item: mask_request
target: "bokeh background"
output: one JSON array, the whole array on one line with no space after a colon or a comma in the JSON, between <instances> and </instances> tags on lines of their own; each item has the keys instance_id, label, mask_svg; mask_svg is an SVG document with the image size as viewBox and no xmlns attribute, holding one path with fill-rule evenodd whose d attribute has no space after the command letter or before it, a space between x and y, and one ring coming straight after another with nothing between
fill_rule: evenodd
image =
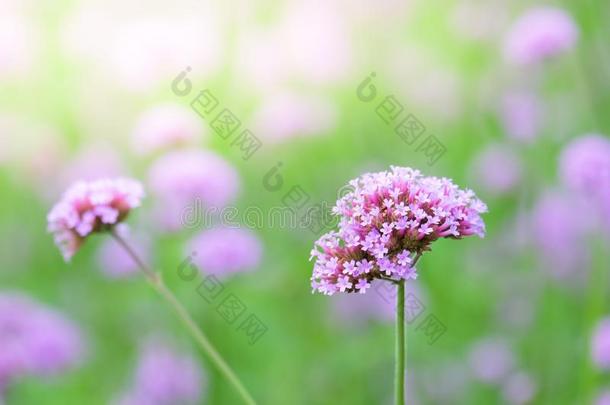
<instances>
[{"instance_id":1,"label":"bokeh background","mask_svg":"<svg viewBox=\"0 0 610 405\"><path fill-rule=\"evenodd\" d=\"M59 1L1 0L0 11L0 397L8 404L236 404L240 401L117 247L103 234L90 239L67 265L46 230L46 214L73 181L125 175L142 181L148 194L143 205L129 217L129 239L152 266L160 272L261 404L392 404L394 326L391 299L371 289L366 295L329 297L311 294L309 253L319 233L268 218L285 204L285 195L296 186L309 197L307 205L323 203L328 211L347 181L367 171L387 170L390 165L415 167L430 175L450 177L461 186L471 188L488 204L487 237L438 241L419 263L419 278L407 288L425 308L408 327L408 404L608 404L610 359L608 227L610 223L610 87L609 3L595 0L577 2L340 0L318 1L153 1L125 0ZM183 281L177 271L194 250L199 269L217 274L224 287L247 307L242 317L230 324L197 290L200 280ZM223 139L189 104L205 88L242 122L233 138ZM204 207L235 207L241 228L229 231L218 226L221 218L184 224L182 214L198 200ZM408 144L393 129L409 113L426 129L417 142ZM248 160L233 140L246 127L259 139L261 147ZM239 326L248 314L255 314L267 331L253 344ZM401 104L402 114L386 123L377 108L388 95ZM418 325L431 314L444 325L444 333L432 342ZM172 91L172 81L187 68L192 90L187 97ZM374 72L375 99L362 102L357 89ZM433 158L417 146L431 134L442 145ZM277 191L264 180L274 166L282 181ZM259 212L262 223L247 222L244 211Z\"/></svg>"}]
</instances>

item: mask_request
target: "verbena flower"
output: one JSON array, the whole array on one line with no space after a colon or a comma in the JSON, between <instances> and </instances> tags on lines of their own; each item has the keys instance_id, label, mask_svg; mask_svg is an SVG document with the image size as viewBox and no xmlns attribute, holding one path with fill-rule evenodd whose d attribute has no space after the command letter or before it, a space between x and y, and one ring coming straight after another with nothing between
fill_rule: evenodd
<instances>
[{"instance_id":1,"label":"verbena flower","mask_svg":"<svg viewBox=\"0 0 610 405\"><path fill-rule=\"evenodd\" d=\"M66 191L59 202L55 205L47 216L48 224L48 230L54 234L55 241L62 253L66 261L70 260L88 236L93 233L110 230L125 219L132 209L139 206L144 195L143 187L139 182L125 178L104 179L88 182L77 182Z\"/></svg>"},{"instance_id":2,"label":"verbena flower","mask_svg":"<svg viewBox=\"0 0 610 405\"><path fill-rule=\"evenodd\" d=\"M135 372L132 385L129 389L115 404L120 405L172 405L176 404L191 405L200 403L205 388L206 380L202 370L194 358L187 354L179 352L159 339L155 339L147 342L142 349Z\"/></svg>"},{"instance_id":3,"label":"verbena flower","mask_svg":"<svg viewBox=\"0 0 610 405\"><path fill-rule=\"evenodd\" d=\"M508 59L513 63L522 65L536 63L570 50L576 43L579 33L577 26L571 16L563 9L545 6L532 8L520 17L513 25L506 38L505 47L505 53Z\"/></svg>"},{"instance_id":4,"label":"verbena flower","mask_svg":"<svg viewBox=\"0 0 610 405\"><path fill-rule=\"evenodd\" d=\"M507 403L511 405L522 405L530 403L535 395L536 394L537 386L532 377L527 372L520 371L509 376L503 384L503 396Z\"/></svg>"},{"instance_id":5,"label":"verbena flower","mask_svg":"<svg viewBox=\"0 0 610 405\"><path fill-rule=\"evenodd\" d=\"M353 190L337 201L332 214L340 216L339 229L325 234L315 244L310 257L316 259L312 279L313 290L329 295L339 292L366 292L375 278L387 278L395 280L416 279L417 273L412 265L415 256L429 250L431 243L440 238L461 238L472 235L484 236L485 227L480 215L488 210L486 206L471 190L460 190L450 179L424 176L417 170L401 167L391 167L391 171L365 174L349 183Z\"/></svg>"},{"instance_id":6,"label":"verbena flower","mask_svg":"<svg viewBox=\"0 0 610 405\"><path fill-rule=\"evenodd\" d=\"M155 107L145 112L138 120L131 136L132 145L135 152L142 154L149 154L169 147L192 143L205 132L205 128L197 115L189 109L180 105L168 104L164 104Z\"/></svg>"},{"instance_id":7,"label":"verbena flower","mask_svg":"<svg viewBox=\"0 0 610 405\"><path fill-rule=\"evenodd\" d=\"M475 343L472 348L469 357L469 362L474 378L480 381L488 383L499 383L508 376L514 366L515 361L513 352L506 342L500 339L492 338L486 338Z\"/></svg>"},{"instance_id":8,"label":"verbena flower","mask_svg":"<svg viewBox=\"0 0 610 405\"><path fill-rule=\"evenodd\" d=\"M152 193L157 197L156 218L162 226L170 230L178 230L182 224L182 214L187 206L200 203L205 212L198 212L201 216L208 212L215 213L215 209L219 209L232 202L239 192L241 185L240 177L237 171L231 164L218 154L212 152L195 149L187 149L170 152L157 159L150 168L148 176L148 183Z\"/></svg>"},{"instance_id":9,"label":"verbena flower","mask_svg":"<svg viewBox=\"0 0 610 405\"><path fill-rule=\"evenodd\" d=\"M4 387L15 379L24 376L46 376L58 374L78 363L82 357L83 351L83 344L81 334L78 327L60 313L34 301L28 296L15 292L1 292L0 297L0 397Z\"/></svg>"},{"instance_id":10,"label":"verbena flower","mask_svg":"<svg viewBox=\"0 0 610 405\"><path fill-rule=\"evenodd\" d=\"M596 327L593 336L591 344L591 352L593 361L596 366L601 369L608 370L610 369L610 316L601 320Z\"/></svg>"},{"instance_id":11,"label":"verbena flower","mask_svg":"<svg viewBox=\"0 0 610 405\"><path fill-rule=\"evenodd\" d=\"M194 237L188 245L187 254L193 253L193 260L204 274L213 274L219 276L226 276L234 273L254 270L260 263L262 256L262 244L258 236L253 232L247 229L222 227L218 227L204 231Z\"/></svg>"}]
</instances>

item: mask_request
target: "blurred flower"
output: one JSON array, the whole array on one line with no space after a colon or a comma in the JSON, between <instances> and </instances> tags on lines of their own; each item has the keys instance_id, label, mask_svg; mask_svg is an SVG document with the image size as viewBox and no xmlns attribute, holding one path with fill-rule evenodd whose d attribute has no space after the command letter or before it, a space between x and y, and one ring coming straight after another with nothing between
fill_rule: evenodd
<instances>
[{"instance_id":1,"label":"blurred flower","mask_svg":"<svg viewBox=\"0 0 610 405\"><path fill-rule=\"evenodd\" d=\"M547 265L555 277L563 278L572 275L582 268L586 250L583 240L586 233L590 227L590 220L588 212L579 200L557 192L545 192L535 204L532 214L532 230L536 246L540 249L541 257Z\"/></svg>"},{"instance_id":2,"label":"blurred flower","mask_svg":"<svg viewBox=\"0 0 610 405\"><path fill-rule=\"evenodd\" d=\"M513 368L515 361L512 351L506 342L502 340L493 338L487 338L476 343L472 348L469 357L470 366L472 370L474 377L479 380L486 383L500 383L508 374Z\"/></svg>"},{"instance_id":3,"label":"blurred flower","mask_svg":"<svg viewBox=\"0 0 610 405\"><path fill-rule=\"evenodd\" d=\"M124 220L132 209L139 206L144 195L143 187L140 183L134 180L123 178L105 179L88 182L77 182L66 191L59 202L55 205L47 216L48 224L48 230L54 234L55 241L67 262L74 255L87 236L93 233L112 229L117 224Z\"/></svg>"},{"instance_id":4,"label":"blurred flower","mask_svg":"<svg viewBox=\"0 0 610 405\"><path fill-rule=\"evenodd\" d=\"M523 91L515 91L504 96L502 101L501 116L504 128L508 136L516 140L527 143L532 142L539 134L544 113L542 103L534 93Z\"/></svg>"},{"instance_id":5,"label":"blurred flower","mask_svg":"<svg viewBox=\"0 0 610 405\"><path fill-rule=\"evenodd\" d=\"M595 402L595 405L610 405L610 390L606 389L599 393L599 394Z\"/></svg>"},{"instance_id":6,"label":"blurred flower","mask_svg":"<svg viewBox=\"0 0 610 405\"><path fill-rule=\"evenodd\" d=\"M610 317L606 317L598 323L594 331L591 344L591 352L594 363L601 369L610 369Z\"/></svg>"},{"instance_id":7,"label":"blurred flower","mask_svg":"<svg viewBox=\"0 0 610 405\"><path fill-rule=\"evenodd\" d=\"M579 34L578 29L570 15L562 9L548 6L531 8L514 22L505 39L505 55L510 62L522 65L535 63L570 50L576 43Z\"/></svg>"},{"instance_id":8,"label":"blurred flower","mask_svg":"<svg viewBox=\"0 0 610 405\"><path fill-rule=\"evenodd\" d=\"M494 144L481 151L475 159L472 166L472 172L476 179L478 185L485 191L493 195L499 195L507 193L516 187L521 180L522 174L522 165L520 157L510 146L506 145Z\"/></svg>"},{"instance_id":9,"label":"blurred flower","mask_svg":"<svg viewBox=\"0 0 610 405\"><path fill-rule=\"evenodd\" d=\"M226 276L234 273L254 270L259 265L262 255L262 243L255 233L247 229L237 228L220 227L203 231L188 243L187 253L193 252L193 260L204 274L212 274L218 276Z\"/></svg>"},{"instance_id":10,"label":"blurred flower","mask_svg":"<svg viewBox=\"0 0 610 405\"><path fill-rule=\"evenodd\" d=\"M610 224L610 139L601 135L591 134L579 137L568 144L562 152L560 159L560 170L563 181L567 186L579 193L582 198L592 205L592 209L608 224ZM606 225L601 229L607 229Z\"/></svg>"},{"instance_id":11,"label":"blurred flower","mask_svg":"<svg viewBox=\"0 0 610 405\"><path fill-rule=\"evenodd\" d=\"M149 341L144 345L136 368L132 387L114 404L119 405L172 405L176 404L187 405L200 403L207 384L205 376L202 370L195 360L189 355L178 352L161 341Z\"/></svg>"},{"instance_id":12,"label":"blurred flower","mask_svg":"<svg viewBox=\"0 0 610 405\"><path fill-rule=\"evenodd\" d=\"M508 377L503 386L503 396L508 403L512 405L522 405L531 402L535 395L536 391L536 385L532 378L527 373L519 372Z\"/></svg>"},{"instance_id":13,"label":"blurred flower","mask_svg":"<svg viewBox=\"0 0 610 405\"><path fill-rule=\"evenodd\" d=\"M132 276L140 271L137 264L122 246L115 239L108 239L103 242L97 254L97 262L103 274L110 278L122 278ZM150 244L142 238L131 239L129 243L131 247L141 259L147 262L150 255Z\"/></svg>"},{"instance_id":14,"label":"blurred flower","mask_svg":"<svg viewBox=\"0 0 610 405\"><path fill-rule=\"evenodd\" d=\"M337 118L336 108L326 100L288 93L280 93L269 97L263 103L259 110L254 114L253 121L254 132L258 134L266 140L273 142L281 142L299 136L312 136L325 134L332 130L336 124Z\"/></svg>"},{"instance_id":15,"label":"blurred flower","mask_svg":"<svg viewBox=\"0 0 610 405\"><path fill-rule=\"evenodd\" d=\"M131 135L132 146L135 151L141 154L148 154L166 148L177 145L191 143L204 133L204 127L199 117L194 114L194 112L180 105L169 104L165 105L160 105L145 112L139 119Z\"/></svg>"},{"instance_id":16,"label":"blurred flower","mask_svg":"<svg viewBox=\"0 0 610 405\"><path fill-rule=\"evenodd\" d=\"M75 365L81 360L83 352L83 343L78 328L61 314L36 302L29 297L17 292L5 292L0 292L0 393L7 384L22 376L48 376L60 373Z\"/></svg>"},{"instance_id":17,"label":"blurred flower","mask_svg":"<svg viewBox=\"0 0 610 405\"><path fill-rule=\"evenodd\" d=\"M117 177L126 171L121 158L114 147L105 142L95 141L81 148L72 159L67 162L60 172L58 185L62 190L77 181L91 181L103 178Z\"/></svg>"},{"instance_id":18,"label":"blurred flower","mask_svg":"<svg viewBox=\"0 0 610 405\"><path fill-rule=\"evenodd\" d=\"M239 191L240 185L239 175L233 166L220 156L212 152L194 149L169 152L155 161L149 170L148 179L151 190L158 198L157 212L159 221L165 226L171 229L177 229L181 224L181 216L184 210L188 205L200 200L204 204L206 209L213 207L219 208L228 204L235 199Z\"/></svg>"},{"instance_id":19,"label":"blurred flower","mask_svg":"<svg viewBox=\"0 0 610 405\"><path fill-rule=\"evenodd\" d=\"M604 136L596 134L588 134L577 138L568 144L562 152L560 159L560 168L562 179L568 186L581 193L588 194L596 194L605 188L610 187L610 140Z\"/></svg>"},{"instance_id":20,"label":"blurred flower","mask_svg":"<svg viewBox=\"0 0 610 405\"><path fill-rule=\"evenodd\" d=\"M447 178L425 177L417 170L393 166L390 171L365 174L349 183L353 189L337 201L332 213L340 217L339 230L329 232L317 240L310 256L316 259L311 280L313 290L329 295L339 292L365 292L373 279L386 277L401 280L416 279L416 270L412 265L414 257L430 249L430 244L439 238L460 238L472 235L484 236L485 227L480 214L487 211L485 204L477 198L471 190L461 190Z\"/></svg>"}]
</instances>

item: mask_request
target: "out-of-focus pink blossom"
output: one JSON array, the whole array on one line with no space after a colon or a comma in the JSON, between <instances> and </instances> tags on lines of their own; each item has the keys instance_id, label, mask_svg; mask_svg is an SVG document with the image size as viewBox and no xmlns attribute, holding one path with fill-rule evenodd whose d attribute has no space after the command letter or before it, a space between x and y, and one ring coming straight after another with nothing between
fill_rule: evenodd
<instances>
[{"instance_id":1,"label":"out-of-focus pink blossom","mask_svg":"<svg viewBox=\"0 0 610 405\"><path fill-rule=\"evenodd\" d=\"M100 268L103 274L110 278L120 278L129 277L136 274L140 271L133 259L119 243L113 239L106 239L100 247L97 253L97 260ZM143 261L147 262L151 251L149 241L141 237L137 238L131 238L127 236L131 247Z\"/></svg>"},{"instance_id":2,"label":"out-of-focus pink blossom","mask_svg":"<svg viewBox=\"0 0 610 405\"><path fill-rule=\"evenodd\" d=\"M523 405L531 402L536 394L536 384L530 375L524 372L518 372L513 374L507 378L503 385L503 395L505 400L512 405Z\"/></svg>"},{"instance_id":3,"label":"out-of-focus pink blossom","mask_svg":"<svg viewBox=\"0 0 610 405\"><path fill-rule=\"evenodd\" d=\"M296 94L286 93L280 93L268 97L263 103L252 119L254 132L263 139L273 142L281 142L292 138L321 135L326 134L336 126L337 116L336 108L327 100L317 98L300 96Z\"/></svg>"},{"instance_id":4,"label":"out-of-focus pink blossom","mask_svg":"<svg viewBox=\"0 0 610 405\"><path fill-rule=\"evenodd\" d=\"M103 178L110 178L119 176L126 171L125 166L115 147L105 142L99 141L86 145L76 152L75 156L67 162L61 170L58 177L58 186L63 189L77 181L91 181Z\"/></svg>"},{"instance_id":5,"label":"out-of-focus pink blossom","mask_svg":"<svg viewBox=\"0 0 610 405\"><path fill-rule=\"evenodd\" d=\"M201 368L192 356L181 353L158 339L152 339L145 344L141 351L135 372L132 385L114 404L119 405L173 405L177 404L194 405L199 403L207 387L207 381Z\"/></svg>"},{"instance_id":6,"label":"out-of-focus pink blossom","mask_svg":"<svg viewBox=\"0 0 610 405\"><path fill-rule=\"evenodd\" d=\"M610 139L602 135L596 134L587 134L575 139L567 145L562 152L560 159L560 169L562 178L564 183L579 193L596 195L605 188L610 187Z\"/></svg>"},{"instance_id":7,"label":"out-of-focus pink blossom","mask_svg":"<svg viewBox=\"0 0 610 405\"><path fill-rule=\"evenodd\" d=\"M601 369L610 369L610 316L601 320L597 325L594 331L591 346L591 351L593 362Z\"/></svg>"},{"instance_id":8,"label":"out-of-focus pink blossom","mask_svg":"<svg viewBox=\"0 0 610 405\"><path fill-rule=\"evenodd\" d=\"M203 231L189 242L187 249L187 253L192 255L193 260L202 273L220 276L227 276L239 272L253 271L260 263L263 251L260 239L253 231L242 228L234 228L220 227Z\"/></svg>"},{"instance_id":9,"label":"out-of-focus pink blossom","mask_svg":"<svg viewBox=\"0 0 610 405\"><path fill-rule=\"evenodd\" d=\"M48 223L48 230L54 234L54 238L66 261L70 260L87 237L92 233L110 230L125 219L132 209L139 206L144 195L143 187L140 183L134 180L123 178L116 179L103 179L90 182L77 182L66 191L59 202L52 208L47 217Z\"/></svg>"},{"instance_id":10,"label":"out-of-focus pink blossom","mask_svg":"<svg viewBox=\"0 0 610 405\"><path fill-rule=\"evenodd\" d=\"M582 201L576 198L572 198L564 193L552 192L545 192L535 205L532 214L532 232L536 246L540 249L540 257L553 276L563 279L576 274L583 267L586 256L586 247L583 241L586 233L591 227L591 219L588 211Z\"/></svg>"},{"instance_id":11,"label":"out-of-focus pink blossom","mask_svg":"<svg viewBox=\"0 0 610 405\"><path fill-rule=\"evenodd\" d=\"M160 223L169 229L178 229L181 225L182 215L186 207L200 201L206 210L212 207L220 208L232 202L236 197L240 188L240 178L235 168L222 157L212 152L194 149L169 152L155 161L149 170L148 181L150 188L157 198L157 218Z\"/></svg>"},{"instance_id":12,"label":"out-of-focus pink blossom","mask_svg":"<svg viewBox=\"0 0 610 405\"><path fill-rule=\"evenodd\" d=\"M564 9L548 6L530 8L514 22L505 39L505 56L510 62L521 65L536 63L565 52L574 47L579 35L578 29L573 19Z\"/></svg>"},{"instance_id":13,"label":"out-of-focus pink blossom","mask_svg":"<svg viewBox=\"0 0 610 405\"><path fill-rule=\"evenodd\" d=\"M610 405L610 389L605 389L605 390L599 393L595 401L595 405Z\"/></svg>"},{"instance_id":14,"label":"out-of-focus pink blossom","mask_svg":"<svg viewBox=\"0 0 610 405\"><path fill-rule=\"evenodd\" d=\"M534 93L523 91L515 91L504 96L501 108L501 117L505 132L511 138L526 143L530 143L540 134L541 126L544 116L544 111L542 103Z\"/></svg>"},{"instance_id":15,"label":"out-of-focus pink blossom","mask_svg":"<svg viewBox=\"0 0 610 405\"><path fill-rule=\"evenodd\" d=\"M472 170L477 182L483 190L493 195L500 195L508 192L515 188L521 180L522 174L522 165L520 157L510 146L506 145L495 144L487 147L476 157L473 165Z\"/></svg>"},{"instance_id":16,"label":"out-of-focus pink blossom","mask_svg":"<svg viewBox=\"0 0 610 405\"><path fill-rule=\"evenodd\" d=\"M132 148L137 152L143 154L151 153L169 147L193 143L205 132L204 126L200 118L191 110L179 105L168 104L155 107L147 111L140 116L131 135Z\"/></svg>"},{"instance_id":17,"label":"out-of-focus pink blossom","mask_svg":"<svg viewBox=\"0 0 610 405\"><path fill-rule=\"evenodd\" d=\"M0 297L0 393L7 384L22 376L43 376L56 375L76 365L82 358L84 348L81 334L76 325L59 313L36 302L29 297L17 292L1 292Z\"/></svg>"},{"instance_id":18,"label":"out-of-focus pink blossom","mask_svg":"<svg viewBox=\"0 0 610 405\"><path fill-rule=\"evenodd\" d=\"M479 380L486 383L500 383L511 371L515 363L513 352L505 341L492 338L488 338L478 342L473 346L469 356L470 366L474 377Z\"/></svg>"}]
</instances>

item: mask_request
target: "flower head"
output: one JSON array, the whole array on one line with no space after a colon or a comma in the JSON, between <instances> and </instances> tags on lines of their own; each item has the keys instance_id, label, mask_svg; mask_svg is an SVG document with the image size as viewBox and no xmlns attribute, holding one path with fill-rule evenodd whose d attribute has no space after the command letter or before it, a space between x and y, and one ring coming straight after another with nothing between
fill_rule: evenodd
<instances>
[{"instance_id":1,"label":"flower head","mask_svg":"<svg viewBox=\"0 0 610 405\"><path fill-rule=\"evenodd\" d=\"M177 351L160 340L150 340L144 345L136 368L132 387L115 403L119 405L150 405L195 404L200 403L204 388L205 377L200 367L193 358L186 354Z\"/></svg>"},{"instance_id":2,"label":"flower head","mask_svg":"<svg viewBox=\"0 0 610 405\"><path fill-rule=\"evenodd\" d=\"M476 197L471 190L461 190L447 178L425 177L419 171L402 167L392 167L390 171L365 174L349 183L354 188L337 202L332 212L340 218L339 229L325 234L315 244L311 257L316 259L312 279L313 290L329 295L339 292L358 292L367 285L359 280L364 279L368 282L376 278L391 278L395 280L416 279L413 257L429 250L432 242L440 238L460 238L472 235L484 236L485 228L480 214L487 211L486 205ZM353 272L352 267L365 270Z\"/></svg>"},{"instance_id":3,"label":"flower head","mask_svg":"<svg viewBox=\"0 0 610 405\"><path fill-rule=\"evenodd\" d=\"M133 149L142 154L147 154L172 146L186 144L192 142L205 131L205 129L198 117L189 109L179 105L168 104L155 107L145 112L139 119L131 136L132 139Z\"/></svg>"},{"instance_id":4,"label":"flower head","mask_svg":"<svg viewBox=\"0 0 610 405\"><path fill-rule=\"evenodd\" d=\"M571 16L565 11L559 8L547 7L535 7L528 11L515 22L507 36L505 44L505 52L508 59L515 64L525 65L538 62L569 50L574 46L579 34L577 26Z\"/></svg>"},{"instance_id":5,"label":"flower head","mask_svg":"<svg viewBox=\"0 0 610 405\"><path fill-rule=\"evenodd\" d=\"M61 314L34 301L27 296L13 292L2 292L0 296L0 359L0 394L4 387L16 378L26 375L42 376L55 375L76 364L81 358L83 351L83 345L80 332L76 326Z\"/></svg>"},{"instance_id":6,"label":"flower head","mask_svg":"<svg viewBox=\"0 0 610 405\"><path fill-rule=\"evenodd\" d=\"M610 316L601 320L598 324L594 332L591 345L592 346L591 350L593 361L598 368L607 370L610 369Z\"/></svg>"},{"instance_id":7,"label":"flower head","mask_svg":"<svg viewBox=\"0 0 610 405\"><path fill-rule=\"evenodd\" d=\"M124 178L104 179L88 182L77 182L66 191L59 202L55 205L47 216L48 224L48 230L54 234L55 241L67 262L72 257L87 237L93 233L109 230L124 220L132 209L139 206L144 195L143 187L138 181Z\"/></svg>"},{"instance_id":8,"label":"flower head","mask_svg":"<svg viewBox=\"0 0 610 405\"><path fill-rule=\"evenodd\" d=\"M222 157L212 152L195 149L185 149L167 153L156 160L149 170L148 181L151 191L157 198L158 204L156 208L158 213L157 218L161 224L170 230L177 230L183 224L181 215L186 206L201 203L206 212L214 212L213 209L220 208L230 203L236 198L240 188L240 178L236 169Z\"/></svg>"},{"instance_id":9,"label":"flower head","mask_svg":"<svg viewBox=\"0 0 610 405\"><path fill-rule=\"evenodd\" d=\"M188 252L194 252L194 262L199 266L201 271L207 274L213 274L219 276L227 275L238 272L249 271L255 269L260 262L262 255L262 245L260 240L256 234L250 230L238 228L219 227L204 231L195 237L189 244Z\"/></svg>"}]
</instances>

